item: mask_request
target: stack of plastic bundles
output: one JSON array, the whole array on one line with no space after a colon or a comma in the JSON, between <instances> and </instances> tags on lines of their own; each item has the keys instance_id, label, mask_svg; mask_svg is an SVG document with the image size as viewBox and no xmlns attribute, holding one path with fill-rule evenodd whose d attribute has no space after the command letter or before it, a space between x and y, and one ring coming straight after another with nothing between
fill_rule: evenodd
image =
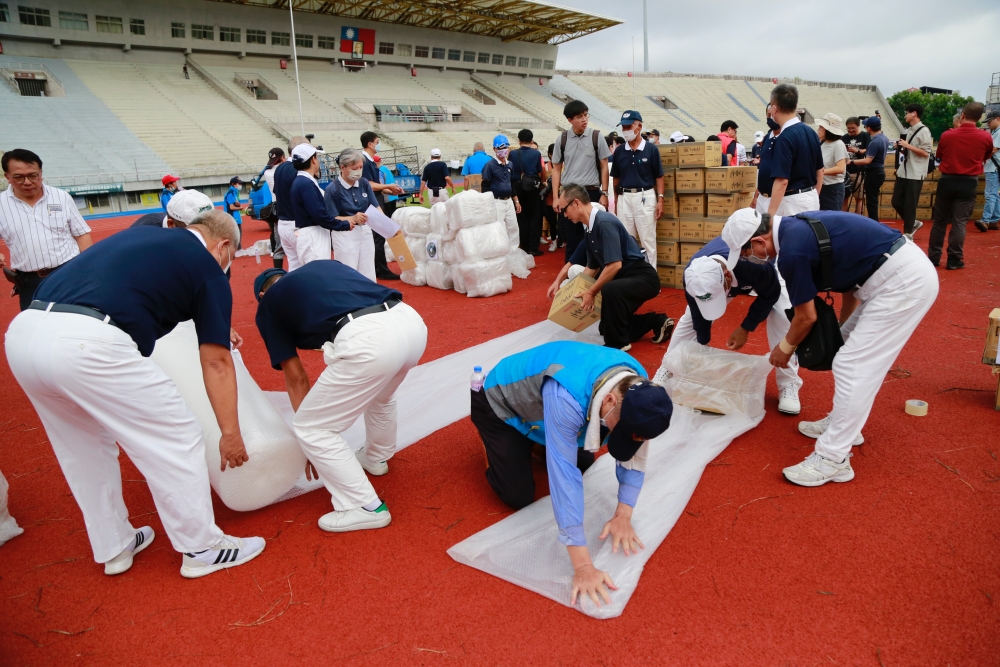
<instances>
[{"instance_id":1,"label":"stack of plastic bundles","mask_svg":"<svg viewBox=\"0 0 1000 667\"><path fill-rule=\"evenodd\" d=\"M452 268L452 282L455 290L473 297L493 296L509 291L512 287L510 267L507 258L511 251L509 231L503 221L498 219L496 201L490 193L480 193L473 191L464 191L447 202L449 233L455 234L453 242L444 239L445 245L442 254L459 262L456 268ZM451 243L454 247L446 247Z\"/></svg>"},{"instance_id":2,"label":"stack of plastic bundles","mask_svg":"<svg viewBox=\"0 0 1000 667\"><path fill-rule=\"evenodd\" d=\"M397 208L392 217L395 222L400 225L411 253L418 266L414 269L403 271L400 276L401 280L407 284L418 286L426 285L426 264L428 259L425 251L426 239L431 230L431 210L421 207L412 206Z\"/></svg>"}]
</instances>

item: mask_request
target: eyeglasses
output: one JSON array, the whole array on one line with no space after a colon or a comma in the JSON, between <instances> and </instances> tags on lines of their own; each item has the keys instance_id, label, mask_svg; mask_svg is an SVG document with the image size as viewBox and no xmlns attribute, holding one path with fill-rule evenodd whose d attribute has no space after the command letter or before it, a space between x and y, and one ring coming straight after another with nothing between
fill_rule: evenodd
<instances>
[{"instance_id":1,"label":"eyeglasses","mask_svg":"<svg viewBox=\"0 0 1000 667\"><path fill-rule=\"evenodd\" d=\"M41 172L34 172L29 174L14 174L8 177L8 180L16 183L35 182L41 179Z\"/></svg>"}]
</instances>

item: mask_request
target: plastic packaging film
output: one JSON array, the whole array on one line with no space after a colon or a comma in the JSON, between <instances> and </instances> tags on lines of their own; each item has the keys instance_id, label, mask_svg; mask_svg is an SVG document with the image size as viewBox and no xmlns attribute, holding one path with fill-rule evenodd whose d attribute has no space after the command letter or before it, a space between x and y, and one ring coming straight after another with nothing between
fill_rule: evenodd
<instances>
[{"instance_id":1,"label":"plastic packaging film","mask_svg":"<svg viewBox=\"0 0 1000 667\"><path fill-rule=\"evenodd\" d=\"M460 263L507 256L510 252L508 239L503 222L495 221L485 225L461 229L456 236L454 243L458 246Z\"/></svg>"},{"instance_id":2,"label":"plastic packaging film","mask_svg":"<svg viewBox=\"0 0 1000 667\"><path fill-rule=\"evenodd\" d=\"M427 285L425 273L426 264L418 263L416 268L408 270L402 271L399 278L406 284L414 286L423 286Z\"/></svg>"},{"instance_id":3,"label":"plastic packaging film","mask_svg":"<svg viewBox=\"0 0 1000 667\"><path fill-rule=\"evenodd\" d=\"M473 190L467 190L457 194L444 203L447 208L449 229L456 232L460 229L488 224L497 220L495 200L491 193L480 193Z\"/></svg>"},{"instance_id":4,"label":"plastic packaging film","mask_svg":"<svg viewBox=\"0 0 1000 667\"><path fill-rule=\"evenodd\" d=\"M610 592L611 604L598 607L588 598L581 600L579 610L594 618L611 618L620 615L635 589L645 564L669 533L686 506L706 466L724 450L733 439L757 425L763 418L762 412L753 417L737 412L725 415L714 415L675 405L669 430L651 442L644 483L632 519L633 526L647 548L631 556L611 552L611 540L599 541L598 536L605 522L613 516L617 500L617 483L612 456L602 456L584 475L585 516L584 529L594 566L611 576L619 590ZM568 606L570 601L573 570L564 546L559 541L550 497L545 497L449 549L448 553L457 561L521 586ZM746 406L763 400L763 389L769 367L757 364L755 357L747 357L746 365L759 382L747 382L742 386L760 392L759 396L741 401ZM728 385L727 376L718 376L720 390Z\"/></svg>"},{"instance_id":5,"label":"plastic packaging film","mask_svg":"<svg viewBox=\"0 0 1000 667\"><path fill-rule=\"evenodd\" d=\"M455 291L462 294L466 294L467 292L463 275L459 264L451 265L452 270L453 284Z\"/></svg>"},{"instance_id":6,"label":"plastic packaging film","mask_svg":"<svg viewBox=\"0 0 1000 667\"><path fill-rule=\"evenodd\" d=\"M520 249L511 252L508 256L509 267L512 275L520 279L526 279L530 274L527 259L533 260L534 258Z\"/></svg>"},{"instance_id":7,"label":"plastic packaging film","mask_svg":"<svg viewBox=\"0 0 1000 667\"><path fill-rule=\"evenodd\" d=\"M667 371L661 379L675 405L683 405L694 409L722 414L742 413L754 417L764 414L763 400L767 374L771 367L766 357L749 355L708 347L691 340L674 344L663 358L663 368Z\"/></svg>"},{"instance_id":8,"label":"plastic packaging film","mask_svg":"<svg viewBox=\"0 0 1000 667\"><path fill-rule=\"evenodd\" d=\"M443 201L431 205L430 230L428 235L435 234L433 235L443 236L449 234L448 214L446 205Z\"/></svg>"},{"instance_id":9,"label":"plastic packaging film","mask_svg":"<svg viewBox=\"0 0 1000 667\"><path fill-rule=\"evenodd\" d=\"M425 208L416 206L397 208L392 217L393 221L400 225L405 236L410 237L422 237L427 235L431 230L431 211Z\"/></svg>"},{"instance_id":10,"label":"plastic packaging film","mask_svg":"<svg viewBox=\"0 0 1000 667\"><path fill-rule=\"evenodd\" d=\"M14 518L9 514L8 505L8 492L9 486L1 471L0 473L0 545L24 532L18 525Z\"/></svg>"},{"instance_id":11,"label":"plastic packaging film","mask_svg":"<svg viewBox=\"0 0 1000 667\"><path fill-rule=\"evenodd\" d=\"M460 267L467 296L472 297L488 297L507 292L512 289L512 279L506 255L498 258L461 263Z\"/></svg>"},{"instance_id":12,"label":"plastic packaging film","mask_svg":"<svg viewBox=\"0 0 1000 667\"><path fill-rule=\"evenodd\" d=\"M248 372L238 351L233 352L237 383L240 427L249 459L243 466L220 471L220 455L218 445L221 433L205 389L196 333L193 323L188 321L178 324L172 332L158 340L151 357L175 383L186 403L201 424L205 436L206 460L211 485L226 506L236 511L249 511L271 504L287 492L303 473L306 460L289 425L274 408Z\"/></svg>"},{"instance_id":13,"label":"plastic packaging film","mask_svg":"<svg viewBox=\"0 0 1000 667\"><path fill-rule=\"evenodd\" d=\"M417 237L406 235L405 240L416 263L425 263L428 259L426 252L426 237Z\"/></svg>"},{"instance_id":14,"label":"plastic packaging film","mask_svg":"<svg viewBox=\"0 0 1000 667\"><path fill-rule=\"evenodd\" d=\"M429 261L425 267L425 276L427 285L434 288L442 290L449 290L453 289L453 285L452 270L451 266L441 261Z\"/></svg>"}]
</instances>

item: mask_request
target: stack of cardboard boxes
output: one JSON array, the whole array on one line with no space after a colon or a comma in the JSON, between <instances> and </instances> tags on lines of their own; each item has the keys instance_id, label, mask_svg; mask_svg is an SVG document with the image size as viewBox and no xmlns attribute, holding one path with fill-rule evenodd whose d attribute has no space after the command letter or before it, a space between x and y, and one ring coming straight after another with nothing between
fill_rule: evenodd
<instances>
[{"instance_id":1,"label":"stack of cardboard boxes","mask_svg":"<svg viewBox=\"0 0 1000 667\"><path fill-rule=\"evenodd\" d=\"M726 221L736 210L750 206L756 183L756 167L722 167L721 142L700 142L659 145L665 176L665 187L663 213L657 223L657 264L661 286L680 288L682 284L682 271L693 255L707 242L719 236Z\"/></svg>"},{"instance_id":2,"label":"stack of cardboard boxes","mask_svg":"<svg viewBox=\"0 0 1000 667\"><path fill-rule=\"evenodd\" d=\"M879 219L889 221L901 220L891 203L895 180L896 154L888 154L885 161L886 180L881 189L879 208ZM915 217L926 224L932 220L938 182L941 174L936 170L927 176L923 183ZM985 174L980 174L977 187L975 204L969 221L981 220L985 205Z\"/></svg>"}]
</instances>

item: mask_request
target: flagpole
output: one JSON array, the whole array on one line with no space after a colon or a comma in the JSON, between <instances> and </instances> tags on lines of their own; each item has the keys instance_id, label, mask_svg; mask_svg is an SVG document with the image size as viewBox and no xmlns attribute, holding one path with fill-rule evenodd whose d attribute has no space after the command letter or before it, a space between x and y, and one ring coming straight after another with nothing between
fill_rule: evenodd
<instances>
[{"instance_id":1,"label":"flagpole","mask_svg":"<svg viewBox=\"0 0 1000 667\"><path fill-rule=\"evenodd\" d=\"M293 50L293 60L295 72L296 85L298 98L298 103L300 114L300 124L301 136L305 137L304 124L304 120L301 96L297 58L296 38L295 33L293 8L294 0L289 0L289 6L291 26L291 39Z\"/></svg>"}]
</instances>

